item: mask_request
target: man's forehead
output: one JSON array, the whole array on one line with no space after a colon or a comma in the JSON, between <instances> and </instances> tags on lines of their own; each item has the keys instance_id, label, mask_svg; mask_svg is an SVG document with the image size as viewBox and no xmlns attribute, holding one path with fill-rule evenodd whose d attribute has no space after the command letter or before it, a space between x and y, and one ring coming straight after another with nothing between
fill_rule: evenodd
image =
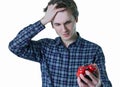
<instances>
[{"instance_id":1,"label":"man's forehead","mask_svg":"<svg viewBox=\"0 0 120 87\"><path fill-rule=\"evenodd\" d=\"M73 16L74 15L70 14L72 13L67 10L63 10L65 11L58 12L55 17L54 16L53 22L62 22L63 20L63 22L67 21L72 20Z\"/></svg>"}]
</instances>

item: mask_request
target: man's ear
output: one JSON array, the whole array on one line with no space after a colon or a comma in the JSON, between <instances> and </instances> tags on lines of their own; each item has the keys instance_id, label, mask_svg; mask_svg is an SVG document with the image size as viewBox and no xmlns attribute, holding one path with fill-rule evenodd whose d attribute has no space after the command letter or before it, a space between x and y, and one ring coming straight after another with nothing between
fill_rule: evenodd
<instances>
[{"instance_id":1,"label":"man's ear","mask_svg":"<svg viewBox=\"0 0 120 87\"><path fill-rule=\"evenodd\" d=\"M75 18L76 22L78 22L78 17Z\"/></svg>"}]
</instances>

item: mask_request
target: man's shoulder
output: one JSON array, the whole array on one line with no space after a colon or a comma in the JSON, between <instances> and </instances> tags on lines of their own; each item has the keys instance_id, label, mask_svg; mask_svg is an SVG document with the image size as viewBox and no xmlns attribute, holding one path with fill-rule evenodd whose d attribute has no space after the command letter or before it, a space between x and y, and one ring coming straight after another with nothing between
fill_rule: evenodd
<instances>
[{"instance_id":1,"label":"man's shoulder","mask_svg":"<svg viewBox=\"0 0 120 87\"><path fill-rule=\"evenodd\" d=\"M101 46L99 44L89 40L82 38L82 44L87 47L90 47L101 48Z\"/></svg>"},{"instance_id":2,"label":"man's shoulder","mask_svg":"<svg viewBox=\"0 0 120 87\"><path fill-rule=\"evenodd\" d=\"M37 41L40 42L40 43L46 45L44 44L49 45L55 45L56 44L56 40L51 38L44 38Z\"/></svg>"}]
</instances>

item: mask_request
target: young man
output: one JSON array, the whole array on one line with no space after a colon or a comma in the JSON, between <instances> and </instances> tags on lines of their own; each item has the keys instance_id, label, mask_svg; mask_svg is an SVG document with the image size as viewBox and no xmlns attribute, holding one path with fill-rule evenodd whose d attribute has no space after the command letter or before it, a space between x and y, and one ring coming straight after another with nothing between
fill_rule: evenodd
<instances>
[{"instance_id":1,"label":"young man","mask_svg":"<svg viewBox=\"0 0 120 87\"><path fill-rule=\"evenodd\" d=\"M101 47L96 44L86 40L80 37L79 33L76 30L76 24L78 21L78 12L77 7L74 1L72 0L51 0L48 4L48 5L44 10L46 13L44 17L40 20L35 23L30 25L26 27L18 33L18 34L9 44L9 49L15 54L20 57L41 63L42 81L42 87L112 87L111 83L108 78L105 67L105 59ZM45 29L45 25L50 22L51 22L52 26L55 30L55 31L60 36L54 39L40 39L39 41L35 41L31 40L34 36L44 29ZM88 64L92 64L96 66L97 68L95 75L86 69L85 74L89 76L90 79L86 78L85 76L81 74L80 76L76 77L76 73L79 66L85 65Z\"/></svg>"}]
</instances>

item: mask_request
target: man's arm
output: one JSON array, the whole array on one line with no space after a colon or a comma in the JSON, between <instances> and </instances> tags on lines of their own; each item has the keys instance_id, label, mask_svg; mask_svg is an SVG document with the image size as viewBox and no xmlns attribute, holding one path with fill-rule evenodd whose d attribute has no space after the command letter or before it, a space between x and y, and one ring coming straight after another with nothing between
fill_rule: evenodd
<instances>
[{"instance_id":1,"label":"man's arm","mask_svg":"<svg viewBox=\"0 0 120 87\"><path fill-rule=\"evenodd\" d=\"M96 66L97 69L95 73L93 74L95 74L94 76L91 72L87 71L85 72L86 74L87 75L93 80L91 81L83 76L82 73L77 79L77 80L79 87L83 86L86 87L112 87L112 85L109 79L108 78L105 65L105 58L102 50L101 47L98 47L98 48L95 55L94 59L94 63L98 64ZM83 83L84 80L85 83Z\"/></svg>"},{"instance_id":2,"label":"man's arm","mask_svg":"<svg viewBox=\"0 0 120 87\"><path fill-rule=\"evenodd\" d=\"M20 57L21 57L35 61L39 61L41 60L37 57L40 56L41 48L41 43L40 41L36 41L36 42L31 40L32 38L42 30L44 29L46 24L52 21L52 20L55 16L57 13L58 12L63 10L66 8L56 8L57 4L53 4L55 5L49 5L46 13L44 17L39 21L26 27L18 33L18 34L9 44L9 48L12 52Z\"/></svg>"},{"instance_id":3,"label":"man's arm","mask_svg":"<svg viewBox=\"0 0 120 87\"><path fill-rule=\"evenodd\" d=\"M37 56L39 55L39 56L41 55L37 52L40 52L40 48L41 48L40 42L36 41L32 41L31 39L42 30L46 27L42 24L40 23L42 22L38 21L37 22L26 27L18 33L18 34L9 44L9 49L15 54L20 57L21 57L31 60L36 61L40 61Z\"/></svg>"},{"instance_id":4,"label":"man's arm","mask_svg":"<svg viewBox=\"0 0 120 87\"><path fill-rule=\"evenodd\" d=\"M112 87L112 85L107 75L107 73L105 63L105 58L104 54L102 50L102 48L99 48L96 54L95 58L96 60L95 61L97 64L100 72L100 76L102 87Z\"/></svg>"}]
</instances>

